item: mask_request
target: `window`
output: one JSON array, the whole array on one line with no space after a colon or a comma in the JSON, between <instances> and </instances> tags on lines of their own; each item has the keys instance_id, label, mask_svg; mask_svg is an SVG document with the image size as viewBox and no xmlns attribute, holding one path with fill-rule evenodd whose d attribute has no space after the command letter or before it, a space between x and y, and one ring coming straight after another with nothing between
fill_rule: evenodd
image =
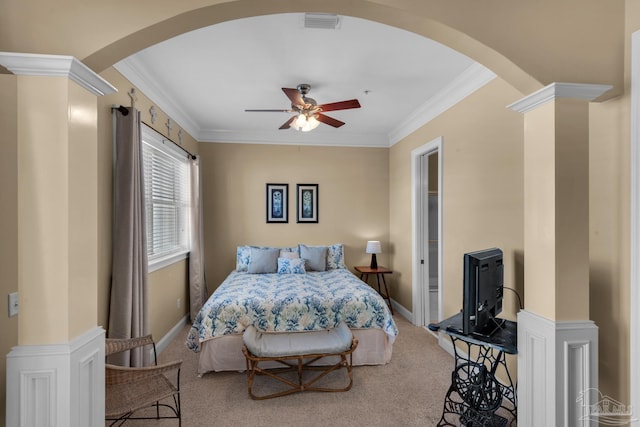
<instances>
[{"instance_id":1,"label":"window","mask_svg":"<svg viewBox=\"0 0 640 427\"><path fill-rule=\"evenodd\" d=\"M143 126L142 131L145 197L147 238L147 251L149 262L149 271L156 270L186 257L190 249L189 236L190 187L189 163L185 154L171 142L165 139L151 128Z\"/></svg>"}]
</instances>

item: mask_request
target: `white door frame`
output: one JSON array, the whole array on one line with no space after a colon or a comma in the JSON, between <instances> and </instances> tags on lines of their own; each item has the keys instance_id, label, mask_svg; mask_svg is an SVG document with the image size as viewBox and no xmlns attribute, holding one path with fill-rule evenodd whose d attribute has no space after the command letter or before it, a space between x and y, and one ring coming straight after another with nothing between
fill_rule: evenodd
<instances>
[{"instance_id":1,"label":"white door frame","mask_svg":"<svg viewBox=\"0 0 640 427\"><path fill-rule=\"evenodd\" d=\"M412 300L413 324L420 325L428 307L424 307L423 286L424 282L421 278L424 270L421 266L420 249L420 242L422 234L420 228L420 217L421 213L420 194L421 189L420 182L420 160L422 155L439 152L438 161L438 267L438 316L442 318L443 281L442 277L443 253L442 231L443 227L442 212L442 199L443 175L442 171L443 157L442 152L443 138L439 137L411 151L411 189L412 197L411 201L412 211Z\"/></svg>"},{"instance_id":2,"label":"white door frame","mask_svg":"<svg viewBox=\"0 0 640 427\"><path fill-rule=\"evenodd\" d=\"M634 362L640 359L640 312L640 270L638 260L640 256L640 123L638 116L640 112L640 30L631 35L631 80L630 155L631 159L630 172L630 235L630 323L630 404L632 408L640 408L640 365Z\"/></svg>"}]
</instances>

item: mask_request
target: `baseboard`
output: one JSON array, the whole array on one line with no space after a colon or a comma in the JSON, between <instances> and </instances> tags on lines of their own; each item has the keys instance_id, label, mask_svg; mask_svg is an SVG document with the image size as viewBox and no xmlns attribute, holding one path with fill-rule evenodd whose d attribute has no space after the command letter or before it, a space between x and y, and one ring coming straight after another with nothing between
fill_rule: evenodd
<instances>
[{"instance_id":1,"label":"baseboard","mask_svg":"<svg viewBox=\"0 0 640 427\"><path fill-rule=\"evenodd\" d=\"M184 326L188 323L189 315L187 314L177 322L175 326L168 331L160 340L156 342L156 349L159 355L164 349L176 338Z\"/></svg>"},{"instance_id":2,"label":"baseboard","mask_svg":"<svg viewBox=\"0 0 640 427\"><path fill-rule=\"evenodd\" d=\"M439 346L449 353L453 358L454 354L453 345L450 339L447 335L436 332L428 331L433 333L433 335L437 337ZM396 300L391 299L391 303L395 313L401 315L408 321L414 325L414 318L413 313L400 304ZM461 352L462 355L467 353Z\"/></svg>"},{"instance_id":3,"label":"baseboard","mask_svg":"<svg viewBox=\"0 0 640 427\"><path fill-rule=\"evenodd\" d=\"M408 310L403 306L396 301L392 299L391 300L391 305L395 313L402 315L408 321L413 324L413 316L412 312Z\"/></svg>"}]
</instances>

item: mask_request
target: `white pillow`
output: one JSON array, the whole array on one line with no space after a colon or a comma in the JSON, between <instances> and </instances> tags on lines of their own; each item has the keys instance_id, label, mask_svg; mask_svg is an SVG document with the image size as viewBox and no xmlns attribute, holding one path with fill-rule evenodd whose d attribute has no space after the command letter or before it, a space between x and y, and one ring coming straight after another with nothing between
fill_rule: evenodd
<instances>
[{"instance_id":1,"label":"white pillow","mask_svg":"<svg viewBox=\"0 0 640 427\"><path fill-rule=\"evenodd\" d=\"M298 253L296 252L288 251L284 250L280 250L279 258L294 259L299 259L300 257Z\"/></svg>"}]
</instances>

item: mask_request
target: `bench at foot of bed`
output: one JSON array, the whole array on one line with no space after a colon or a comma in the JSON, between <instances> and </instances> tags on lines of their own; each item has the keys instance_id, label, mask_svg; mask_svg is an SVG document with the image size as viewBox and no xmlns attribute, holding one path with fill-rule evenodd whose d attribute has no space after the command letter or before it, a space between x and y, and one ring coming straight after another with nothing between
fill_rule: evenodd
<instances>
[{"instance_id":1,"label":"bench at foot of bed","mask_svg":"<svg viewBox=\"0 0 640 427\"><path fill-rule=\"evenodd\" d=\"M328 330L285 333L264 333L251 326L245 331L243 338L244 343L243 350L246 361L248 380L248 392L251 398L257 400L277 397L303 391L340 392L349 390L353 385L352 362L352 354L359 343L345 324L341 323L334 329ZM256 375L265 375L287 385L286 390L259 395L254 394L254 382ZM348 384L344 387L326 387L314 386L318 381L332 372L345 367L348 377ZM264 369L258 365L263 362L276 362L283 367ZM338 361L334 363L326 364L327 358L332 356L337 357ZM286 372L295 372L294 379L284 377ZM316 371L314 376L304 378L303 374Z\"/></svg>"}]
</instances>

